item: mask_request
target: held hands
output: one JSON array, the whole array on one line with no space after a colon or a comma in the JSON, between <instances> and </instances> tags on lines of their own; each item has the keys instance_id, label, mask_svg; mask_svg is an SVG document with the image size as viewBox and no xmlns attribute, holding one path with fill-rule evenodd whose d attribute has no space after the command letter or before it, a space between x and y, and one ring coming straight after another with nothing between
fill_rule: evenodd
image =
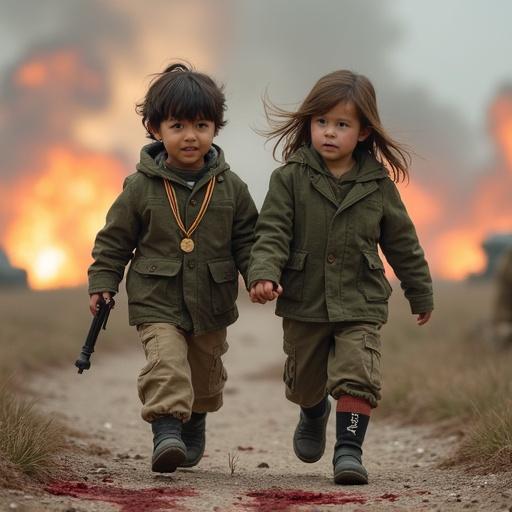
<instances>
[{"instance_id":1,"label":"held hands","mask_svg":"<svg viewBox=\"0 0 512 512\"><path fill-rule=\"evenodd\" d=\"M424 325L425 324L430 320L432 313L432 311L427 312L421 313L417 315L417 322L418 326Z\"/></svg>"},{"instance_id":2,"label":"held hands","mask_svg":"<svg viewBox=\"0 0 512 512\"><path fill-rule=\"evenodd\" d=\"M98 308L99 306L98 302L100 301L101 297L107 302L112 300L113 294L110 292L104 291L106 292L94 293L90 295L89 307L91 312L93 316L95 316ZM112 308L114 307L113 305Z\"/></svg>"},{"instance_id":3,"label":"held hands","mask_svg":"<svg viewBox=\"0 0 512 512\"><path fill-rule=\"evenodd\" d=\"M277 284L272 281L264 280L260 280L253 283L249 292L250 298L253 303L257 303L264 304L268 301L271 301L277 298L282 293L283 289L281 285Z\"/></svg>"}]
</instances>

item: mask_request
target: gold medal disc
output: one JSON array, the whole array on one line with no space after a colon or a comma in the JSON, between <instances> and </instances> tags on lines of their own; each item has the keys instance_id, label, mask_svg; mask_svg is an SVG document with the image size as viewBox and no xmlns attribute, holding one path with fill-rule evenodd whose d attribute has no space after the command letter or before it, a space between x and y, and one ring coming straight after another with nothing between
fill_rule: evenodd
<instances>
[{"instance_id":1,"label":"gold medal disc","mask_svg":"<svg viewBox=\"0 0 512 512\"><path fill-rule=\"evenodd\" d=\"M194 249L194 241L190 238L183 238L180 243L180 247L183 252L188 253L192 252Z\"/></svg>"}]
</instances>

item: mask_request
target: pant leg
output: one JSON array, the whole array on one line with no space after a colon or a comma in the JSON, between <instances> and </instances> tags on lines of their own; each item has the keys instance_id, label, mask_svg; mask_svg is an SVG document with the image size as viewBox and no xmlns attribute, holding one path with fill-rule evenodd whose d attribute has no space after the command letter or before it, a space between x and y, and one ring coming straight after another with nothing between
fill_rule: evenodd
<instances>
[{"instance_id":1,"label":"pant leg","mask_svg":"<svg viewBox=\"0 0 512 512\"><path fill-rule=\"evenodd\" d=\"M285 364L283 377L286 387L286 395L287 399L304 407L311 407L319 403L326 396L327 365L330 348L333 341L333 328L331 323L315 323L298 321L284 318L283 323L284 338L283 347L287 357Z\"/></svg>"},{"instance_id":2,"label":"pant leg","mask_svg":"<svg viewBox=\"0 0 512 512\"><path fill-rule=\"evenodd\" d=\"M346 322L336 324L333 344L329 355L328 366L328 378L327 387L331 395L336 399L345 394L368 400L372 407L376 407L381 397L381 342L379 328L376 324Z\"/></svg>"},{"instance_id":3,"label":"pant leg","mask_svg":"<svg viewBox=\"0 0 512 512\"><path fill-rule=\"evenodd\" d=\"M162 415L172 415L186 421L190 416L194 398L192 385L190 368L187 357L188 347L184 332L173 325L165 323L142 324L137 327L147 360L147 364L141 370L138 379L138 393L143 405L141 415L144 420L150 422Z\"/></svg>"},{"instance_id":4,"label":"pant leg","mask_svg":"<svg viewBox=\"0 0 512 512\"><path fill-rule=\"evenodd\" d=\"M194 335L187 336L188 346L188 360L191 368L192 384L194 392L194 401L192 406L192 410L199 413L216 411L223 405L223 391L225 383L227 379L227 373L222 361L221 356L228 350L228 344L226 340L227 328L218 330L206 333L198 336Z\"/></svg>"}]
</instances>

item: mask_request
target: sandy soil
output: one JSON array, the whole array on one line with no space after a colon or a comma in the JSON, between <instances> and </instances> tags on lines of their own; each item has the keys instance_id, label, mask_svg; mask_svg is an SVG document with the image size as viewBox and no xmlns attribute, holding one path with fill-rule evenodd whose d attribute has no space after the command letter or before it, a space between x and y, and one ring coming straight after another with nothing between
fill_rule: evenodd
<instances>
[{"instance_id":1,"label":"sandy soil","mask_svg":"<svg viewBox=\"0 0 512 512\"><path fill-rule=\"evenodd\" d=\"M89 372L79 376L72 365L35 378L30 387L38 394L40 407L83 435L69 437L75 449L69 450L62 461L65 472L62 479L46 487L49 492L21 491L4 491L0 495L0 510L83 512L122 510L128 512L167 510L211 511L338 510L350 511L397 510L512 510L512 492L509 488L510 474L480 476L457 470L438 469L438 464L454 446L456 438L434 436L431 429L423 427L399 427L381 420L371 423L367 437L364 460L370 475L370 485L362 487L342 487L333 485L331 460L334 441L334 414L331 415L328 432L328 448L322 460L314 464L304 464L294 456L291 441L298 414L296 406L285 401L283 384L275 376L275 366L282 362L280 322L273 314L271 306L242 308L240 321L229 329L230 350L224 359L229 373L224 408L207 418L207 453L197 468L178 471L171 475L157 475L150 471L151 441L150 427L140 419L136 385L137 370L145 364L135 331L126 344L129 348L118 356L102 352L100 341ZM228 457L235 457L234 468L230 467Z\"/></svg>"}]
</instances>

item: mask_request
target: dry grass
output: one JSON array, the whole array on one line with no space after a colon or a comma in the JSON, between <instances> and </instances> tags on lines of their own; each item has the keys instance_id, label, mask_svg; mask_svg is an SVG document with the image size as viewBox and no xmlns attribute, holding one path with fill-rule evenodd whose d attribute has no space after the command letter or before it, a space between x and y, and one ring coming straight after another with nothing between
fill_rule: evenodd
<instances>
[{"instance_id":1,"label":"dry grass","mask_svg":"<svg viewBox=\"0 0 512 512\"><path fill-rule=\"evenodd\" d=\"M18 470L27 475L39 478L43 478L49 475L54 465L54 457L62 446L62 433L59 427L50 420L44 418L34 410L34 403L15 395L7 382L0 387L0 451L4 464L0 464L0 480L7 480L14 471Z\"/></svg>"},{"instance_id":2,"label":"dry grass","mask_svg":"<svg viewBox=\"0 0 512 512\"><path fill-rule=\"evenodd\" d=\"M494 470L498 469L512 470L511 444L512 432L512 414L510 410L512 354L512 347L508 350L500 350L487 340L483 326L489 317L488 309L493 291L489 283L459 284L442 283L437 286L436 307L431 323L421 328L416 327L405 302L396 296L392 305L390 323L384 329L384 398L377 412L379 416L394 417L404 422L429 423L447 420L467 433L453 461L471 463L478 461L483 469Z\"/></svg>"},{"instance_id":3,"label":"dry grass","mask_svg":"<svg viewBox=\"0 0 512 512\"><path fill-rule=\"evenodd\" d=\"M34 403L20 395L25 377L31 372L53 369L59 365L73 366L85 339L92 318L88 310L88 296L85 289L70 289L56 291L38 292L23 290L2 290L0 294L0 309L4 315L0 325L0 374L9 377L8 384L0 382L0 486L13 487L13 476L23 474L42 479L55 469L55 455L62 447L63 430L56 424L43 417L34 407ZM121 294L107 326L107 330L101 332L92 361L93 368L95 359L112 349L136 340L136 332L127 325L126 298Z\"/></svg>"}]
</instances>

